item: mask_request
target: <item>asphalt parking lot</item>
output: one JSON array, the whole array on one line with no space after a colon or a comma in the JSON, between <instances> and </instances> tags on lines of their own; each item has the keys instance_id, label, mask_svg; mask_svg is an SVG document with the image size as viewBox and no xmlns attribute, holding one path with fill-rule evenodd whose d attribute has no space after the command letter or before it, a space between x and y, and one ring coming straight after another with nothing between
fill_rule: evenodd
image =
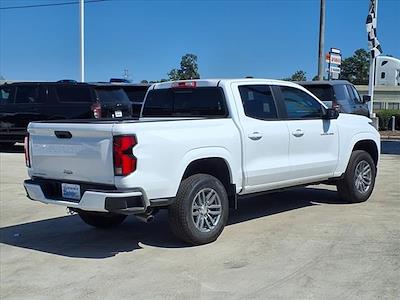
<instances>
[{"instance_id":1,"label":"asphalt parking lot","mask_svg":"<svg viewBox=\"0 0 400 300\"><path fill-rule=\"evenodd\" d=\"M68 215L64 208L33 202L26 198L22 183L26 176L23 155L19 146L0 153L0 295L2 299L53 299L57 298L76 299L187 299L191 298L266 299L400 299L400 140L383 144L381 160L375 190L368 202L357 204L346 204L339 199L332 187L321 185L242 200L239 204L239 210L231 213L229 224L216 242L205 246L187 247L176 240L169 230L165 213L159 213L153 223L145 224L131 217L120 227L110 230L100 230L89 227L75 215Z\"/></svg>"}]
</instances>

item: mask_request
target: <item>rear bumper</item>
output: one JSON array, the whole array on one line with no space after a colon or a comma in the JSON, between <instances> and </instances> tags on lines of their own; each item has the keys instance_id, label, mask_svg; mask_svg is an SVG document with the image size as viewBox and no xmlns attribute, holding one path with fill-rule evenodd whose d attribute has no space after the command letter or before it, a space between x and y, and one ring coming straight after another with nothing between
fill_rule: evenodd
<instances>
[{"instance_id":1,"label":"rear bumper","mask_svg":"<svg viewBox=\"0 0 400 300\"><path fill-rule=\"evenodd\" d=\"M43 182L32 180L25 180L24 185L28 198L32 200L48 204L53 204L87 211L106 212L112 212L124 214L138 214L145 213L150 206L150 202L145 195L144 191L138 188L127 191L109 190L84 190L79 201L64 199L59 197L49 196Z\"/></svg>"}]
</instances>

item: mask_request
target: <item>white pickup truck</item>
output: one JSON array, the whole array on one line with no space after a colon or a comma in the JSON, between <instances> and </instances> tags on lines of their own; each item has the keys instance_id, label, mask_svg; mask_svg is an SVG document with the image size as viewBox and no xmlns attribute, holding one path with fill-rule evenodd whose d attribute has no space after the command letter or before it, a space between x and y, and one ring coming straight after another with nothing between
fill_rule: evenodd
<instances>
[{"instance_id":1,"label":"white pickup truck","mask_svg":"<svg viewBox=\"0 0 400 300\"><path fill-rule=\"evenodd\" d=\"M336 184L340 197L351 202L360 202L368 199L374 187L380 151L380 136L367 117L339 113L332 109L327 109L322 102L304 88L294 83L263 79L237 79L232 80L199 80L159 83L152 86L147 93L139 120L82 120L35 122L30 124L25 144L27 165L30 179L24 182L28 198L41 202L65 206L78 213L85 223L98 227L110 227L120 224L130 213L148 221L158 209L167 207L172 231L184 241L193 244L203 244L216 240L227 223L229 208L235 207L238 196L318 183Z\"/></svg>"}]
</instances>

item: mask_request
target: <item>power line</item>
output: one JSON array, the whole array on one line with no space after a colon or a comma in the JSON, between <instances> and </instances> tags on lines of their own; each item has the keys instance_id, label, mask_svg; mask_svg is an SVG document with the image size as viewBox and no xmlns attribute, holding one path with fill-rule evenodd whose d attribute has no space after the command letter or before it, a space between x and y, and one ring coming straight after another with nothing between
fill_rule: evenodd
<instances>
[{"instance_id":1,"label":"power line","mask_svg":"<svg viewBox=\"0 0 400 300\"><path fill-rule=\"evenodd\" d=\"M46 4L40 4L30 5L18 6L0 7L0 10L20 9L27 8L49 7L56 6L70 5L79 4L79 1L68 1L70 2L65 2ZM85 0L85 3L90 3L101 2L112 1L110 0Z\"/></svg>"}]
</instances>

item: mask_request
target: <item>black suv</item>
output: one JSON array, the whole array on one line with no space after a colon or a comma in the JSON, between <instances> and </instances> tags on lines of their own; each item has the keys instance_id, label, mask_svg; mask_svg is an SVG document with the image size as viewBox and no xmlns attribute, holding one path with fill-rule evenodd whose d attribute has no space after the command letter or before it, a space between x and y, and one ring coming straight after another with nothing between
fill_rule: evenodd
<instances>
[{"instance_id":1,"label":"black suv","mask_svg":"<svg viewBox=\"0 0 400 300\"><path fill-rule=\"evenodd\" d=\"M112 118L131 117L132 112L131 103L123 89L119 86L110 84L88 83L79 83L67 81L61 81L59 82L23 82L0 85L0 141L1 145L12 145L16 142L23 142L27 126L31 121L48 120L77 119L102 118Z\"/></svg>"},{"instance_id":2,"label":"black suv","mask_svg":"<svg viewBox=\"0 0 400 300\"><path fill-rule=\"evenodd\" d=\"M369 111L367 103L368 99L367 97L361 98L358 92L354 86L349 82L345 80L332 80L328 81L310 81L296 82L306 88L316 96L322 101L330 108L338 108L340 112L345 113L355 114L362 115L369 117Z\"/></svg>"}]
</instances>

